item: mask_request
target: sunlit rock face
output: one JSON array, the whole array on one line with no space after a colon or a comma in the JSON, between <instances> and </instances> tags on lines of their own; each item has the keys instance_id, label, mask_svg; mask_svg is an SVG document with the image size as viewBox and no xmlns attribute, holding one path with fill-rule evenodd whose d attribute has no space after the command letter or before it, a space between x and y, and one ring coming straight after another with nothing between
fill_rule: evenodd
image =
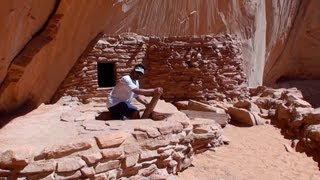
<instances>
[{"instance_id":1,"label":"sunlit rock face","mask_svg":"<svg viewBox=\"0 0 320 180\"><path fill-rule=\"evenodd\" d=\"M113 13L107 9L113 9L112 3L98 0L92 1L62 0L57 4L57 8L47 20L47 24L42 24L38 26L38 30L43 29L37 35L33 36L29 43L24 44L24 49L20 51L17 55L10 60L11 65L6 64L9 68L7 74L0 87L0 111L10 111L24 104L36 106L43 102L47 102L51 97L76 61L91 40L100 32L105 28L109 17L108 13ZM41 2L33 6L34 9L41 8ZM21 26L19 30L23 32L25 27Z\"/></svg>"},{"instance_id":2,"label":"sunlit rock face","mask_svg":"<svg viewBox=\"0 0 320 180\"><path fill-rule=\"evenodd\" d=\"M294 22L293 26L287 32L289 36L286 42L286 46L279 55L278 58L268 59L266 69L265 67L264 80L266 85L274 85L276 81L281 80L309 79L320 79L319 63L320 53L320 14L319 9L320 5L320 1L314 0L309 0L307 1L302 1L299 5L299 9Z\"/></svg>"},{"instance_id":3,"label":"sunlit rock face","mask_svg":"<svg viewBox=\"0 0 320 180\"><path fill-rule=\"evenodd\" d=\"M272 0L268 1L252 0L248 1L236 0L204 0L200 1L188 0L165 0L161 1L155 0L117 0L111 1L92 0L88 1L84 0L38 1L32 0L22 2L14 0L0 3L1 14L0 23L6 25L0 31L1 40L0 45L0 111L9 111L27 102L36 106L43 102L48 102L77 60L94 37L100 32L111 34L117 34L125 32L132 32L143 35L170 36L177 36L215 34L231 34L237 37L242 44L242 49L244 60L244 70L247 75L249 86L255 86L264 83L271 85L280 77L287 77L292 73L297 77L319 77L319 64L315 63L320 51L316 51L319 47L318 35L319 23L319 13L317 9L320 2L313 0L302 1L298 0ZM16 9L20 14L14 16L11 9Z\"/></svg>"},{"instance_id":4,"label":"sunlit rock face","mask_svg":"<svg viewBox=\"0 0 320 180\"><path fill-rule=\"evenodd\" d=\"M6 75L11 62L32 38L43 26L54 9L55 5L55 0L48 0L44 1L40 0L29 0L25 1L15 0L8 1L0 1L0 22L1 26L0 31L0 84L4 79Z\"/></svg>"}]
</instances>

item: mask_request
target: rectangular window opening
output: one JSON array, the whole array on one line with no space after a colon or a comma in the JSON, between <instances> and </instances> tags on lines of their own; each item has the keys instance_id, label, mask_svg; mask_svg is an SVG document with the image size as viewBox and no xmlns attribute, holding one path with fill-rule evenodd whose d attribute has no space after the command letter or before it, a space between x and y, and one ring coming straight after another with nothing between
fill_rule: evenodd
<instances>
[{"instance_id":1,"label":"rectangular window opening","mask_svg":"<svg viewBox=\"0 0 320 180\"><path fill-rule=\"evenodd\" d=\"M115 64L113 63L98 63L97 69L98 75L98 83L99 87L111 87L115 86Z\"/></svg>"}]
</instances>

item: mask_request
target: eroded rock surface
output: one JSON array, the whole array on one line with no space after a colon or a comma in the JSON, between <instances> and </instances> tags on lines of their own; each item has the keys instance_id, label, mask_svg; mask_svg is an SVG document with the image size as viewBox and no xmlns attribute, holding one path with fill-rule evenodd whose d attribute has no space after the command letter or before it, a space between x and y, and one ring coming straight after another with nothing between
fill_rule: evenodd
<instances>
[{"instance_id":1,"label":"eroded rock surface","mask_svg":"<svg viewBox=\"0 0 320 180\"><path fill-rule=\"evenodd\" d=\"M84 104L77 102L75 98L64 97L54 105L43 105L25 116L15 119L0 131L0 141L4 142L0 148L0 177L12 179L22 177L34 179L45 178L62 179L97 178L101 177L110 178L132 178L167 179L190 166L194 155L215 147L223 145L222 130L220 125L213 120L207 119L190 119L183 113L178 111L173 105L160 100L155 109L158 116L165 117L156 121L151 119L119 120L95 120L96 114L102 113L101 106L106 112L106 106L98 103ZM18 133L11 133L19 126L19 132L26 135L24 136ZM75 120L80 116L86 118L82 121ZM102 127L94 130L88 126ZM59 126L59 131L50 127ZM25 127L25 122L32 123ZM30 133L34 128L39 130ZM42 133L44 128L48 133ZM15 146L9 143L15 141ZM27 141L29 146L24 146ZM29 140L32 135L33 141ZM54 124L46 124L49 122Z\"/></svg>"},{"instance_id":2,"label":"eroded rock surface","mask_svg":"<svg viewBox=\"0 0 320 180\"><path fill-rule=\"evenodd\" d=\"M141 34L150 34L158 36L178 36L229 33L236 36L242 43L242 51L245 59L244 68L250 86L261 85L263 81L263 73L265 78L264 83L272 85L279 77L308 78L319 78L318 70L319 66L316 60L319 55L317 49L319 45L317 38L319 17L316 8L319 4L318 0L302 1L280 0L268 1L238 1L234 3L219 0L195 2L191 0L169 1L163 1L159 2L155 0L147 1L138 0L117 2L93 0L89 2L67 1L68 0L43 2L34 0L25 2L23 5L17 1L1 2L1 10L3 14L0 20L1 24L12 24L7 28L3 28L2 39L0 45L2 53L0 64L0 110L11 110L22 105L37 106L42 103L49 101L58 87L91 40L100 32L111 34L116 34L130 31ZM81 22L74 21L81 18Z\"/></svg>"}]
</instances>

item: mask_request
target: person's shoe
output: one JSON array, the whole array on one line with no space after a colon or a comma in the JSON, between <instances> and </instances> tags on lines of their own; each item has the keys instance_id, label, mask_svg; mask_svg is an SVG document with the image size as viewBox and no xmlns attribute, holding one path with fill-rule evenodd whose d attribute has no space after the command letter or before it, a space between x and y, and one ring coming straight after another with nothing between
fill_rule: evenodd
<instances>
[{"instance_id":1,"label":"person's shoe","mask_svg":"<svg viewBox=\"0 0 320 180\"><path fill-rule=\"evenodd\" d=\"M127 120L129 119L125 116L123 116L122 115L121 120Z\"/></svg>"}]
</instances>

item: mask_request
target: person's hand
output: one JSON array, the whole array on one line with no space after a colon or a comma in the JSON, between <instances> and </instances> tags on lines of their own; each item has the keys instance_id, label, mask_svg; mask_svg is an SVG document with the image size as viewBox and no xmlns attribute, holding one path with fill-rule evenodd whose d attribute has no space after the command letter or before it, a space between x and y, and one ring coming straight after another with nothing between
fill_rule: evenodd
<instances>
[{"instance_id":1,"label":"person's hand","mask_svg":"<svg viewBox=\"0 0 320 180\"><path fill-rule=\"evenodd\" d=\"M149 109L147 108L151 105L148 103L147 103L145 104L144 104L146 109Z\"/></svg>"},{"instance_id":2,"label":"person's hand","mask_svg":"<svg viewBox=\"0 0 320 180\"><path fill-rule=\"evenodd\" d=\"M143 103L146 108L148 108L146 107L150 104L149 103L147 100L143 99Z\"/></svg>"},{"instance_id":3,"label":"person's hand","mask_svg":"<svg viewBox=\"0 0 320 180\"><path fill-rule=\"evenodd\" d=\"M154 89L154 94L159 94L159 95L163 94L163 88L162 87L158 87Z\"/></svg>"}]
</instances>

